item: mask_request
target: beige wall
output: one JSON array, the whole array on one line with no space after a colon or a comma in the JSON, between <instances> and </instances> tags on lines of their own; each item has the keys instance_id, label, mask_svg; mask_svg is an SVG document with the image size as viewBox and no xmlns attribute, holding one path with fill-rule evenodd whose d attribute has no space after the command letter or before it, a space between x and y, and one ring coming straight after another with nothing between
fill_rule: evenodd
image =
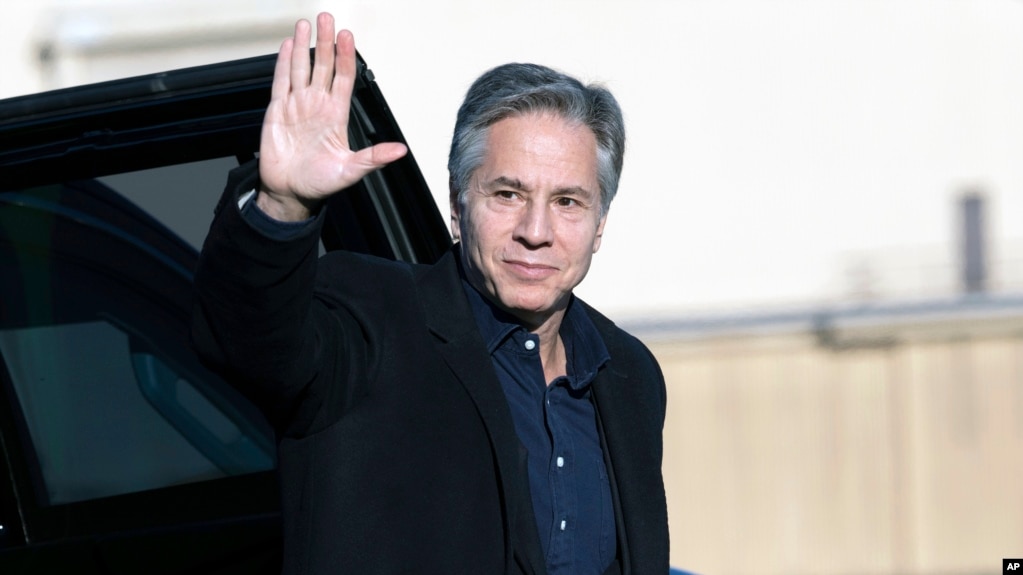
<instances>
[{"instance_id":1,"label":"beige wall","mask_svg":"<svg viewBox=\"0 0 1023 575\"><path fill-rule=\"evenodd\" d=\"M650 344L665 370L669 396L664 467L671 528L672 564L704 574L1000 573L1001 558L1023 555L1023 318L1000 318L994 330L992 321L959 321L947 326L917 326L914 332L894 337L899 343L876 337L859 338L866 345L838 350L821 347L811 333L732 335Z\"/></svg>"}]
</instances>

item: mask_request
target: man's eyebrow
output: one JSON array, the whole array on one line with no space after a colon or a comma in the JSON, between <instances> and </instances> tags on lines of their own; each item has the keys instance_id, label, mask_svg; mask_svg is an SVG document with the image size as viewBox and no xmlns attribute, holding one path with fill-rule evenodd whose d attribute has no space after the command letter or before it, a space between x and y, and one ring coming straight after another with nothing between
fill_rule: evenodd
<instances>
[{"instance_id":1,"label":"man's eyebrow","mask_svg":"<svg viewBox=\"0 0 1023 575\"><path fill-rule=\"evenodd\" d=\"M571 186L569 187L560 188L556 191L561 194L571 195L592 196L591 192L584 187L576 186Z\"/></svg>"},{"instance_id":2,"label":"man's eyebrow","mask_svg":"<svg viewBox=\"0 0 1023 575\"><path fill-rule=\"evenodd\" d=\"M492 188L499 187L508 187L517 190L528 191L528 189L520 180L504 176L500 176L488 182L488 187Z\"/></svg>"},{"instance_id":3,"label":"man's eyebrow","mask_svg":"<svg viewBox=\"0 0 1023 575\"><path fill-rule=\"evenodd\" d=\"M487 183L490 189L502 187L523 191L530 191L529 187L517 179L505 176L499 176ZM557 193L562 194L588 196L592 195L586 188L579 186L568 186L570 187L558 188Z\"/></svg>"}]
</instances>

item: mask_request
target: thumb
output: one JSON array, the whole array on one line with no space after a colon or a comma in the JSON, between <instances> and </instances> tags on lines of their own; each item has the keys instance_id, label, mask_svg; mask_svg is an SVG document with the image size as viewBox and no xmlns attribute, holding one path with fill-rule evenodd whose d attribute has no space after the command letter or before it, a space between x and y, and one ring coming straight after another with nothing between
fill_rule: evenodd
<instances>
[{"instance_id":1,"label":"thumb","mask_svg":"<svg viewBox=\"0 0 1023 575\"><path fill-rule=\"evenodd\" d=\"M360 167L364 174L386 166L386 165L399 159L407 153L407 147L403 144L395 142L385 142L362 149L355 153L354 164Z\"/></svg>"},{"instance_id":2,"label":"thumb","mask_svg":"<svg viewBox=\"0 0 1023 575\"><path fill-rule=\"evenodd\" d=\"M399 143L389 142L375 145L355 152L343 168L345 178L349 182L341 187L354 184L370 173L381 168L394 161L404 156L407 152L406 145Z\"/></svg>"}]
</instances>

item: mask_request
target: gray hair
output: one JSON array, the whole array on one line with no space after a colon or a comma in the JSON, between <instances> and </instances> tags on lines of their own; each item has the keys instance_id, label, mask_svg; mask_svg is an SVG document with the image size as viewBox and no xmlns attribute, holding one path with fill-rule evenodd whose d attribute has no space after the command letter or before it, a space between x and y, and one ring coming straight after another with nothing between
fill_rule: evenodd
<instances>
[{"instance_id":1,"label":"gray hair","mask_svg":"<svg viewBox=\"0 0 1023 575\"><path fill-rule=\"evenodd\" d=\"M584 85L577 79L540 65L512 63L500 66L485 73L472 84L458 112L448 162L452 198L457 192L459 204L464 204L473 174L483 163L490 126L501 120L531 113L553 113L570 122L577 122L588 127L596 136L598 175L601 197L601 217L606 213L616 193L623 164L625 140L624 122L619 105L610 91L599 85Z\"/></svg>"}]
</instances>

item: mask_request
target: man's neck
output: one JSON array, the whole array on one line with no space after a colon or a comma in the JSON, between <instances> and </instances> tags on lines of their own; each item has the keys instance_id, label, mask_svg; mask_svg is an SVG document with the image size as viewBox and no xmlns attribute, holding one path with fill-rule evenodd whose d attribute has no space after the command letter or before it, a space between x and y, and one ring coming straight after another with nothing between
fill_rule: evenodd
<instances>
[{"instance_id":1,"label":"man's neck","mask_svg":"<svg viewBox=\"0 0 1023 575\"><path fill-rule=\"evenodd\" d=\"M530 329L530 332L539 337L539 353L546 381L548 385L556 379L567 374L567 361L564 343L560 335L560 330L565 313L563 309L554 313L535 329Z\"/></svg>"}]
</instances>

